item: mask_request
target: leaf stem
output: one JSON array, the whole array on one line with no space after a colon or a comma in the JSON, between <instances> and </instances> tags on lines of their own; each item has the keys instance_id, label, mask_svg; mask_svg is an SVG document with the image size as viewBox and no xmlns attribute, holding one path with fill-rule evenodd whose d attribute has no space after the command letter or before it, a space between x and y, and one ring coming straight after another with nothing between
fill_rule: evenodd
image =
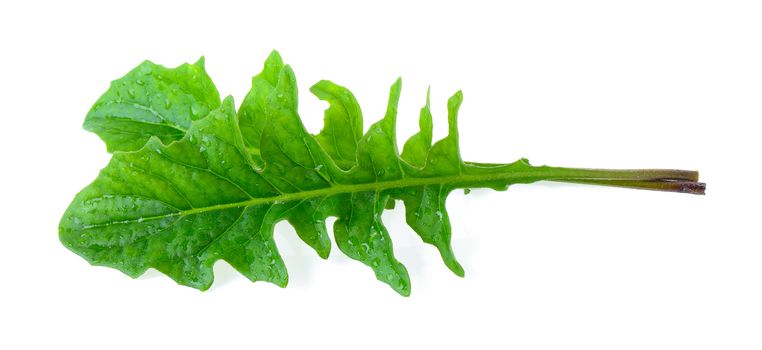
<instances>
[{"instance_id":1,"label":"leaf stem","mask_svg":"<svg viewBox=\"0 0 762 350\"><path fill-rule=\"evenodd\" d=\"M704 195L706 187L705 183L699 182L699 173L695 171L671 169L607 169L573 168L542 166L535 167L530 165L526 159L510 164L504 164L465 162L467 166L492 172L505 173L517 172L513 166L526 167L531 167L531 170L517 171L526 175L534 181L548 181L598 185L682 193Z\"/></svg>"},{"instance_id":2,"label":"leaf stem","mask_svg":"<svg viewBox=\"0 0 762 350\"><path fill-rule=\"evenodd\" d=\"M547 181L563 182L585 184L621 187L628 188L684 193L701 195L705 194L706 184L698 181L699 175L697 171L666 169L626 169L622 170L602 169L556 168L552 168L556 174L552 175Z\"/></svg>"}]
</instances>

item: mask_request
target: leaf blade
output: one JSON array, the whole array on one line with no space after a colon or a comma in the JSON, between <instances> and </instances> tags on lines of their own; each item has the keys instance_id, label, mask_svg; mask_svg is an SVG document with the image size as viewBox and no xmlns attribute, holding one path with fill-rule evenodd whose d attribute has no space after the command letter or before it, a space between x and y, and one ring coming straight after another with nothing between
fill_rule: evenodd
<instances>
[{"instance_id":1,"label":"leaf blade","mask_svg":"<svg viewBox=\"0 0 762 350\"><path fill-rule=\"evenodd\" d=\"M419 117L420 131L404 144L402 155L398 152L395 127L401 88L400 78L391 86L386 114L363 134L361 109L349 90L326 80L311 87L313 93L331 104L325 112L325 128L317 135L308 134L298 113L298 89L294 72L274 50L237 113L231 97L204 114L185 116L175 129L165 129L164 120L148 109L127 105L133 119L125 120L141 132L110 136L111 148L120 149L92 183L76 195L59 224L59 238L65 246L93 264L114 267L135 278L152 266L180 284L204 290L213 283L212 265L222 258L251 281L267 281L283 287L288 283L288 273L273 239L275 223L285 219L296 229L297 235L323 258L329 257L331 243L325 223L327 216L337 216L333 229L338 247L344 254L371 267L377 278L405 297L410 294L410 279L406 269L394 255L392 243L381 215L399 199L405 204L406 222L425 242L437 248L446 266L458 276L465 275L451 248L451 227L445 203L448 195L455 188L485 187L503 190L512 183L528 183L558 176L560 168L532 167L525 159L509 164L488 164L463 162L459 152L457 118L462 99L460 90L448 100L448 136L432 144L432 119L429 95ZM198 99L208 101L207 108L220 98L210 79ZM114 100L139 79L130 75L120 89L106 93L106 101ZM202 60L193 67L188 65L175 68L178 79L198 80L182 71L204 69ZM577 169L566 173L595 179L598 173ZM155 88L140 90L142 100L148 101Z\"/></svg>"}]
</instances>

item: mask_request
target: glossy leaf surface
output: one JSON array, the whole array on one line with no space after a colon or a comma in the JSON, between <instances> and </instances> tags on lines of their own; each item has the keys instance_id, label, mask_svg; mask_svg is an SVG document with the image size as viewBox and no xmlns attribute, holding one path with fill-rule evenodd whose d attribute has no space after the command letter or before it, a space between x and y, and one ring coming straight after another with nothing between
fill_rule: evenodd
<instances>
[{"instance_id":1,"label":"glossy leaf surface","mask_svg":"<svg viewBox=\"0 0 762 350\"><path fill-rule=\"evenodd\" d=\"M604 184L614 178L612 185L665 178L658 170L645 175L631 171L619 171L534 167L523 159L510 164L482 164L463 162L459 154L457 116L463 97L459 91L448 100L448 136L432 144L432 119L428 97L420 113L420 131L407 141L400 156L395 131L401 79L392 84L386 114L363 134L362 110L349 90L329 81L319 81L310 91L330 104L324 114L325 126L318 135L308 134L298 113L298 91L294 72L274 51L267 60L263 71L252 79L252 88L237 112L231 96L220 103L218 94L203 68L203 61L169 70L146 61L122 79L116 80L87 116L85 127L99 134L115 154L95 180L75 197L60 222L59 235L63 245L93 264L112 267L134 277L154 267L180 284L204 290L213 284L213 263L223 259L251 281L267 281L285 287L289 277L273 240L273 228L278 221L289 221L301 239L325 259L329 256L331 244L325 218L337 217L332 230L337 245L344 254L372 268L376 277L404 296L410 294L411 283L406 269L394 256L392 241L382 220L382 212L398 200L404 203L407 223L424 241L438 249L446 266L458 276L465 275L451 248L451 228L445 202L449 193L456 188L484 187L502 190L511 184L548 180Z\"/></svg>"}]
</instances>

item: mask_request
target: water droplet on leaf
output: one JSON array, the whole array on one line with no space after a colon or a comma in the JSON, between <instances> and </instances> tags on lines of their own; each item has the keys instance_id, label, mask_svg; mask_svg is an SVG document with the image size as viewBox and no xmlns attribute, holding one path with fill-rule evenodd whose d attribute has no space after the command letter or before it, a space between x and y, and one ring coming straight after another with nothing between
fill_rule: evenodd
<instances>
[{"instance_id":1,"label":"water droplet on leaf","mask_svg":"<svg viewBox=\"0 0 762 350\"><path fill-rule=\"evenodd\" d=\"M197 105L196 104L192 104L191 107L191 112L193 117L198 117L201 112L201 108Z\"/></svg>"}]
</instances>

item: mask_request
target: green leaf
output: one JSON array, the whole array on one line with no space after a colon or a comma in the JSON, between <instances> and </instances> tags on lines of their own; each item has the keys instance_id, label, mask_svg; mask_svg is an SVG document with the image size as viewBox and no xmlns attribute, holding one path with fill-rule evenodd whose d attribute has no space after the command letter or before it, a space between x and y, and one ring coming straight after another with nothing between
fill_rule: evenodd
<instances>
[{"instance_id":1,"label":"green leaf","mask_svg":"<svg viewBox=\"0 0 762 350\"><path fill-rule=\"evenodd\" d=\"M144 62L123 77L112 82L108 91L102 95L87 114L84 124L84 128L99 135L106 144L109 152L137 150L144 146L150 137L156 137L166 144L180 139L185 135L193 120L201 119L220 105L219 93L205 70L203 57L194 64L184 64L174 69L166 68L148 61Z\"/></svg>"},{"instance_id":2,"label":"green leaf","mask_svg":"<svg viewBox=\"0 0 762 350\"><path fill-rule=\"evenodd\" d=\"M231 96L212 110L217 93L210 81L200 85L203 62L170 70L146 62L113 85L87 117L86 125L101 125L95 129L115 154L93 183L77 194L60 221L59 234L62 244L94 265L110 266L134 277L154 267L180 284L204 290L213 284L213 263L223 259L252 281L266 281L285 287L289 277L273 240L273 226L284 219L294 227L299 237L325 259L329 256L331 244L325 222L330 215L337 218L332 231L338 247L344 254L372 268L376 277L402 295L409 295L411 286L407 270L394 256L392 241L382 221L383 210L393 208L395 199L404 202L407 222L423 241L437 248L446 266L458 276L465 275L451 248L451 228L445 202L453 189L489 188L504 190L508 185L545 180L701 193L704 185L697 182L697 173L677 170L598 170L531 166L525 159L507 165L463 162L459 154L457 117L463 94L459 91L448 100L448 136L432 145L432 120L428 96L420 115L420 131L406 142L401 156L397 149L395 125L402 81L398 79L391 87L386 115L363 134L361 109L349 90L326 80L312 86L312 92L331 106L325 111L325 126L318 135L308 134L298 113L298 90L293 70L273 51L262 72L253 79L252 89L237 114ZM147 110L132 105L108 107L132 85L144 86L127 95L177 122L176 133L166 133L164 129L146 127ZM117 128L107 116L118 115L137 132L115 137ZM176 100L163 111L153 104L158 93ZM177 106L199 106L199 114L181 114Z\"/></svg>"}]
</instances>

